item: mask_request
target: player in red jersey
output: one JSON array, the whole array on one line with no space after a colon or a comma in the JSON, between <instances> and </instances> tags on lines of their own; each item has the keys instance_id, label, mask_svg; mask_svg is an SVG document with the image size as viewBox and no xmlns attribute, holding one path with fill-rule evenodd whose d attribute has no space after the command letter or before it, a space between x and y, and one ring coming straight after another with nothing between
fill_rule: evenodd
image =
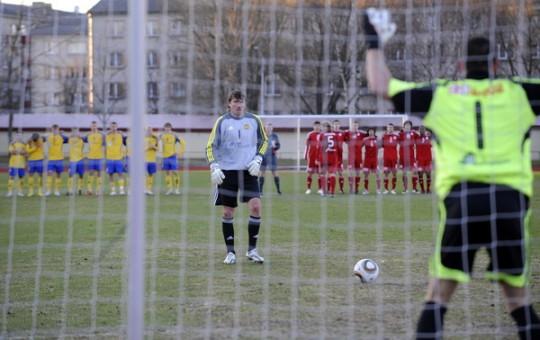
<instances>
[{"instance_id":1,"label":"player in red jersey","mask_svg":"<svg viewBox=\"0 0 540 340\"><path fill-rule=\"evenodd\" d=\"M416 172L415 144L419 136L417 132L412 129L412 121L406 121L403 125L403 130L399 134L399 165L402 170L403 188L403 193L408 192L408 173L410 173L412 178L412 192L417 193L417 186L418 178Z\"/></svg>"},{"instance_id":2,"label":"player in red jersey","mask_svg":"<svg viewBox=\"0 0 540 340\"><path fill-rule=\"evenodd\" d=\"M391 122L386 126L386 130L382 137L383 157L384 189L385 187L384 194L388 194L389 190L389 175L392 174L391 191L392 194L396 194L395 187L396 189L397 175L398 151L397 151L399 140L399 135L394 130L394 126Z\"/></svg>"},{"instance_id":3,"label":"player in red jersey","mask_svg":"<svg viewBox=\"0 0 540 340\"><path fill-rule=\"evenodd\" d=\"M346 131L344 135L344 140L348 146L348 169L349 193L353 193L358 194L358 190L360 181L360 177L362 169L362 143L364 138L367 137L367 133L359 129L359 124L356 120L350 130Z\"/></svg>"},{"instance_id":4,"label":"player in red jersey","mask_svg":"<svg viewBox=\"0 0 540 340\"><path fill-rule=\"evenodd\" d=\"M322 149L321 156L322 182L324 186L324 194L328 194L332 197L335 193L336 179L336 173L339 165L338 148L336 138L337 140L337 133L333 131L330 122L323 122L323 131L321 135L321 143Z\"/></svg>"},{"instance_id":5,"label":"player in red jersey","mask_svg":"<svg viewBox=\"0 0 540 340\"><path fill-rule=\"evenodd\" d=\"M306 195L311 193L312 178L314 173L318 175L318 181L319 193L322 193L322 184L320 171L321 145L321 125L319 121L315 121L313 124L313 130L308 133L306 140L306 147L304 157L307 162L307 173L308 173L306 181L307 182L307 186Z\"/></svg>"},{"instance_id":6,"label":"player in red jersey","mask_svg":"<svg viewBox=\"0 0 540 340\"><path fill-rule=\"evenodd\" d=\"M426 130L424 126L419 126L419 137L416 143L417 164L419 180L420 188L422 193L431 193L431 182L432 160L432 137L431 132ZM424 173L426 178L426 186L424 186Z\"/></svg>"},{"instance_id":7,"label":"player in red jersey","mask_svg":"<svg viewBox=\"0 0 540 340\"><path fill-rule=\"evenodd\" d=\"M380 194L380 186L381 182L378 170L378 152L379 142L375 133L375 128L367 128L368 136L363 139L364 155L364 161L363 165L364 173L364 189L363 193L364 195L369 193L369 174L374 173L376 177L377 194Z\"/></svg>"},{"instance_id":8,"label":"player in red jersey","mask_svg":"<svg viewBox=\"0 0 540 340\"><path fill-rule=\"evenodd\" d=\"M337 169L337 173L339 177L339 183L340 191L343 195L344 191L344 182L343 169L344 171L343 162L343 147L345 136L345 132L341 130L339 120L335 119L332 125L332 131L336 134L335 141L336 139L337 152L338 162Z\"/></svg>"}]
</instances>

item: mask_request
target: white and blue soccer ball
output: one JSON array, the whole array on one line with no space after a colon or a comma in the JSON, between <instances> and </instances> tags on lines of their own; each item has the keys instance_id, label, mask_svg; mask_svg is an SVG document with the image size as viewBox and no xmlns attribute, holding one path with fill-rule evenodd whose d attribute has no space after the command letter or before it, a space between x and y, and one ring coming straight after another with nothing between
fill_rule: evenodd
<instances>
[{"instance_id":1,"label":"white and blue soccer ball","mask_svg":"<svg viewBox=\"0 0 540 340\"><path fill-rule=\"evenodd\" d=\"M362 283L372 283L378 278L380 271L378 264L374 261L370 259L362 259L354 265L353 274L360 279Z\"/></svg>"}]
</instances>

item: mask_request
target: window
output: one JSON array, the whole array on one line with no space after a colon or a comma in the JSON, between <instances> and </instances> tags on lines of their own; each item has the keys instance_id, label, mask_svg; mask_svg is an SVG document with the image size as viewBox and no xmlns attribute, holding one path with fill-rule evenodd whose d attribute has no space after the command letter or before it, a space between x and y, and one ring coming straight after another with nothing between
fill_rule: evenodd
<instances>
[{"instance_id":1,"label":"window","mask_svg":"<svg viewBox=\"0 0 540 340\"><path fill-rule=\"evenodd\" d=\"M535 46L537 47L532 47L531 49L532 59L536 59L536 60L540 59L540 45Z\"/></svg>"},{"instance_id":2,"label":"window","mask_svg":"<svg viewBox=\"0 0 540 340\"><path fill-rule=\"evenodd\" d=\"M159 36L159 28L157 22L153 21L148 21L146 27L146 32L147 36L151 37L155 37Z\"/></svg>"},{"instance_id":3,"label":"window","mask_svg":"<svg viewBox=\"0 0 540 340\"><path fill-rule=\"evenodd\" d=\"M68 53L71 54L85 54L86 52L86 44L83 42L74 42L68 44Z\"/></svg>"},{"instance_id":4,"label":"window","mask_svg":"<svg viewBox=\"0 0 540 340\"><path fill-rule=\"evenodd\" d=\"M171 98L178 98L185 97L186 93L186 91L185 86L183 82L171 82L169 88L169 94Z\"/></svg>"},{"instance_id":5,"label":"window","mask_svg":"<svg viewBox=\"0 0 540 340\"><path fill-rule=\"evenodd\" d=\"M115 37L121 37L125 35L125 25L123 21L114 21L111 26L110 36Z\"/></svg>"},{"instance_id":6,"label":"window","mask_svg":"<svg viewBox=\"0 0 540 340\"><path fill-rule=\"evenodd\" d=\"M501 44L497 44L497 58L500 60L506 60L508 59L508 55L507 51L502 48Z\"/></svg>"},{"instance_id":7,"label":"window","mask_svg":"<svg viewBox=\"0 0 540 340\"><path fill-rule=\"evenodd\" d=\"M123 53L121 52L111 52L109 55L109 66L112 67L120 67L124 66L124 60Z\"/></svg>"},{"instance_id":8,"label":"window","mask_svg":"<svg viewBox=\"0 0 540 340\"><path fill-rule=\"evenodd\" d=\"M280 96L281 94L281 89L279 77L275 74L272 75L267 77L265 83L265 87L264 91L266 96Z\"/></svg>"},{"instance_id":9,"label":"window","mask_svg":"<svg viewBox=\"0 0 540 340\"><path fill-rule=\"evenodd\" d=\"M150 99L155 99L159 97L158 88L158 83L156 82L148 82L147 85L147 97Z\"/></svg>"},{"instance_id":10,"label":"window","mask_svg":"<svg viewBox=\"0 0 540 340\"><path fill-rule=\"evenodd\" d=\"M114 82L113 83L109 83L108 88L108 97L111 99L120 99L125 97L125 87L124 83Z\"/></svg>"},{"instance_id":11,"label":"window","mask_svg":"<svg viewBox=\"0 0 540 340\"><path fill-rule=\"evenodd\" d=\"M147 66L151 68L154 68L159 66L158 53L155 51L149 51L147 54Z\"/></svg>"},{"instance_id":12,"label":"window","mask_svg":"<svg viewBox=\"0 0 540 340\"><path fill-rule=\"evenodd\" d=\"M182 31L182 21L177 19L175 20L170 21L169 26L169 34L173 36L181 35Z\"/></svg>"},{"instance_id":13,"label":"window","mask_svg":"<svg viewBox=\"0 0 540 340\"><path fill-rule=\"evenodd\" d=\"M55 93L50 93L46 94L46 105L49 106L57 106L61 104L62 100L62 93L60 92L53 92Z\"/></svg>"},{"instance_id":14,"label":"window","mask_svg":"<svg viewBox=\"0 0 540 340\"><path fill-rule=\"evenodd\" d=\"M169 54L169 66L176 67L180 66L182 60L182 56L181 52L177 51L171 51Z\"/></svg>"}]
</instances>

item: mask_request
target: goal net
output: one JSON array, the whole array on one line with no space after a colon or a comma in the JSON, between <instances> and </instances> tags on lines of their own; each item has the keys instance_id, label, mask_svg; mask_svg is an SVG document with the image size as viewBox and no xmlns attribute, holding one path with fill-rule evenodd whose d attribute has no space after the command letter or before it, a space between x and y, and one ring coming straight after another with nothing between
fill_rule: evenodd
<instances>
[{"instance_id":1,"label":"goal net","mask_svg":"<svg viewBox=\"0 0 540 340\"><path fill-rule=\"evenodd\" d=\"M371 6L389 8L398 30L384 50L393 77L411 81L464 78L463 61L468 38L481 34L489 38L499 63L499 77L536 77L540 76L540 5L539 1L453 0L414 1L216 0L95 0L86 12L57 10L53 1L30 4L0 2L0 106L0 338L90 337L169 338L413 338L428 282L428 265L437 240L439 208L435 194L401 193L416 184L397 170L395 189L383 170L383 147L379 147L373 172L355 171L347 142L343 144L343 167L337 170L334 196L328 192L328 180L308 171L306 147L315 121L329 124L349 136L356 123L366 138L371 127L380 144L389 123L398 133L409 119L416 131L423 121L395 111L389 100L372 95L367 88L362 11ZM258 114L265 126L271 125L280 145L269 140L277 160L274 166L269 155L259 179L261 191L261 226L256 247L265 262L261 265L247 260L251 209L240 201L233 217L236 265L223 264L227 252L222 233L223 208L214 206L215 187L211 183L205 151L214 122L227 110L227 94L235 88L245 92L248 111ZM460 286L449 305L444 333L447 338L513 338L517 332L498 286L483 278L489 259L484 251L477 253L471 283ZM526 290L532 304L540 310L540 290L538 285L540 233L535 225L538 201L533 199L530 244L531 286ZM364 284L353 273L353 265L366 258L377 262L381 273L372 284ZM22 147L18 166L9 162L8 150ZM536 128L532 128L533 160L538 157ZM24 176L7 172L13 166L26 169ZM428 186L427 176L415 187L419 192ZM43 173L34 167L42 160Z\"/></svg>"}]
</instances>

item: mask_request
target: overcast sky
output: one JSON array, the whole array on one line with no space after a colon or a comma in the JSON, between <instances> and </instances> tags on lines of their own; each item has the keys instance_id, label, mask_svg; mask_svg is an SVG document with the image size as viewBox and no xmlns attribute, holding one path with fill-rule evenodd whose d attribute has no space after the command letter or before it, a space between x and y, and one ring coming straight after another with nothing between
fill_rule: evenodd
<instances>
[{"instance_id":1,"label":"overcast sky","mask_svg":"<svg viewBox=\"0 0 540 340\"><path fill-rule=\"evenodd\" d=\"M30 5L34 2L40 2L51 3L54 9L68 11L73 11L77 5L79 8L79 12L85 12L98 2L100 0L0 0L0 2L14 4L19 4Z\"/></svg>"}]
</instances>

